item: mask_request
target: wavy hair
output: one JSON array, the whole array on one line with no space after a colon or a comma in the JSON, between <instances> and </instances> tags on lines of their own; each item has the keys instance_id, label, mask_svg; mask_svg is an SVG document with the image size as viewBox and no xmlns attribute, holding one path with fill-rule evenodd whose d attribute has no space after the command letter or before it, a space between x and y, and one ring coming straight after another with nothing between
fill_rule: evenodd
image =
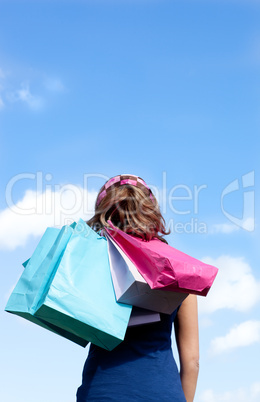
<instances>
[{"instance_id":1,"label":"wavy hair","mask_svg":"<svg viewBox=\"0 0 260 402\"><path fill-rule=\"evenodd\" d=\"M157 238L167 243L163 236L168 235L170 231L167 232L165 226L165 221L162 215L157 201L154 195L152 198L144 191L140 188L129 184L125 184L118 187L111 186L106 190L106 194L99 203L97 202L104 186L100 189L95 206L95 215L86 223L96 231L109 226L108 220L112 222L114 226L129 234L139 237L146 241L149 241L153 238Z\"/></svg>"}]
</instances>

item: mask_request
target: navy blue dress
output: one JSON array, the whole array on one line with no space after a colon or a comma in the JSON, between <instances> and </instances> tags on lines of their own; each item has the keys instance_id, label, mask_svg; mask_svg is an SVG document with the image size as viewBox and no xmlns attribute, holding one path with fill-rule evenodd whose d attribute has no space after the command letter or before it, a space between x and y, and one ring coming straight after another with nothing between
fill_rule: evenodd
<instances>
[{"instance_id":1,"label":"navy blue dress","mask_svg":"<svg viewBox=\"0 0 260 402\"><path fill-rule=\"evenodd\" d=\"M128 328L126 334L124 341L113 350L109 351L91 344L89 354L84 366L82 378L82 385L78 388L77 395L77 402L106 402L132 402L139 401L186 402L182 388L179 373L173 355L171 345L171 339L172 325L177 313L176 309L172 315L161 314L161 321L156 323L137 326Z\"/></svg>"}]
</instances>

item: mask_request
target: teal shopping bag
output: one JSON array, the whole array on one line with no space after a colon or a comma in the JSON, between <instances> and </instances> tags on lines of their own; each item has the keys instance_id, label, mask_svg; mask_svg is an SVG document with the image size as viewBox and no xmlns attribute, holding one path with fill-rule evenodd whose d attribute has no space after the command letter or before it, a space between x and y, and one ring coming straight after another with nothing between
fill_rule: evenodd
<instances>
[{"instance_id":1,"label":"teal shopping bag","mask_svg":"<svg viewBox=\"0 0 260 402\"><path fill-rule=\"evenodd\" d=\"M57 263L61 257L65 249L67 243L72 233L73 224L70 227L66 226L61 229L53 228L47 228L31 258L22 264L26 268L22 274L9 299L5 309L7 311L22 317L28 320L70 340L82 346L86 346L88 342L72 333L35 316L37 305L41 302L40 297L44 296L48 288L51 279L55 273Z\"/></svg>"},{"instance_id":2,"label":"teal shopping bag","mask_svg":"<svg viewBox=\"0 0 260 402\"><path fill-rule=\"evenodd\" d=\"M43 282L35 283L33 289L38 288L37 297L30 297L30 314L44 324L58 328L60 332L65 331L65 336L72 340L71 335L78 338L73 340L80 344L79 339L91 342L108 350L114 349L124 338L132 307L116 302L110 271L106 239L95 232L81 219L76 225L74 229L67 226L63 228L63 232L58 235L55 241L56 247L56 254L52 251L54 257L50 259L52 267L48 272L48 279ZM25 268L25 272L33 265L32 256ZM42 262L41 266L46 264L46 256ZM6 310L10 311L10 305L9 300Z\"/></svg>"}]
</instances>

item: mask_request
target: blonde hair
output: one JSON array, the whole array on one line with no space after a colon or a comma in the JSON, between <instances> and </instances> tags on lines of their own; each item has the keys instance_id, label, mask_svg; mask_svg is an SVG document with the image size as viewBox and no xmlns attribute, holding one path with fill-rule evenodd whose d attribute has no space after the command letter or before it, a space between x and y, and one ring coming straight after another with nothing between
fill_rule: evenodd
<instances>
[{"instance_id":1,"label":"blonde hair","mask_svg":"<svg viewBox=\"0 0 260 402\"><path fill-rule=\"evenodd\" d=\"M167 232L165 226L165 221L162 215L157 201L153 195L152 199L142 188L127 184L125 184L118 187L112 186L107 189L105 195L99 203L98 202L100 194L103 191L104 185L101 189L97 197L94 216L86 223L97 231L105 227L109 227L108 221L112 222L114 226L129 234L140 237L144 240L149 241L153 238L157 238L167 243L167 241L161 236L170 234L170 231Z\"/></svg>"}]
</instances>

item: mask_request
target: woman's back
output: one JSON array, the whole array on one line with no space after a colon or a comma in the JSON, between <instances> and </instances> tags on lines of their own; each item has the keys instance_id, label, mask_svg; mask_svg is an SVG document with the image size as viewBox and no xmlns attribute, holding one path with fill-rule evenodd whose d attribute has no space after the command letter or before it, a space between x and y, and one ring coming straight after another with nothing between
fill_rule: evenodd
<instances>
[{"instance_id":1,"label":"woman's back","mask_svg":"<svg viewBox=\"0 0 260 402\"><path fill-rule=\"evenodd\" d=\"M161 314L161 321L155 323L137 326L128 328L126 334L124 341L112 351L108 351L91 344L89 355L84 366L82 384L77 393L77 402L94 401L112 401L116 402L123 401L172 401L185 402L186 400L184 396L177 367L172 353L171 342L172 324L177 314L177 310L171 315Z\"/></svg>"}]
</instances>

